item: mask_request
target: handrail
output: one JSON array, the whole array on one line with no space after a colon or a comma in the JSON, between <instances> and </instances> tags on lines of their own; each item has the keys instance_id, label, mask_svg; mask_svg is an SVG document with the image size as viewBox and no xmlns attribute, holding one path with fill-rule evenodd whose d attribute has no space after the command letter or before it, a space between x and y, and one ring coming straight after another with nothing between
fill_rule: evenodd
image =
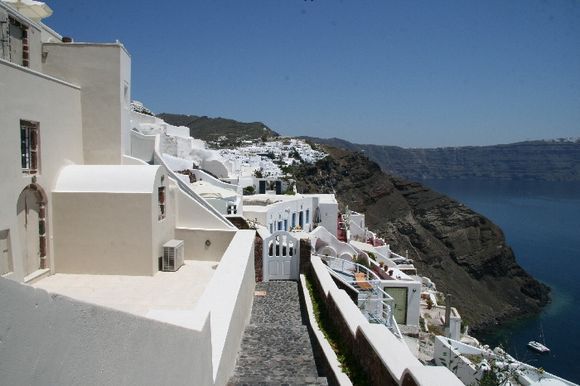
<instances>
[{"instance_id":1,"label":"handrail","mask_svg":"<svg viewBox=\"0 0 580 386\"><path fill-rule=\"evenodd\" d=\"M205 181L210 181L213 185L233 192L241 195L241 188L236 184L228 183L216 178L202 169L191 169L196 176L196 178L201 179L200 174Z\"/></svg>"},{"instance_id":2,"label":"handrail","mask_svg":"<svg viewBox=\"0 0 580 386\"><path fill-rule=\"evenodd\" d=\"M165 162L159 152L160 146L160 134L155 134L155 144L153 158L154 164L161 165L167 170L170 176L186 194L197 202L213 214L217 216L224 224L230 228L235 229L235 226L216 209L199 196L180 178L176 174Z\"/></svg>"},{"instance_id":3,"label":"handrail","mask_svg":"<svg viewBox=\"0 0 580 386\"><path fill-rule=\"evenodd\" d=\"M365 291L358 291L359 295L357 305L363 314L369 321L385 325L394 335L401 339L402 335L392 311L394 307L394 298L384 291L380 285L383 281L375 273L364 266L355 262L335 257L318 255L322 260L327 262L326 268L331 272L336 271L352 274L360 272L364 272L367 278L367 282L372 286L372 289ZM338 279L351 286L356 283L356 280L348 281L338 275ZM376 312L377 308L382 310L378 313ZM344 268L347 264L350 268ZM336 263L340 264L338 268ZM368 279L372 277L375 279Z\"/></svg>"}]
</instances>

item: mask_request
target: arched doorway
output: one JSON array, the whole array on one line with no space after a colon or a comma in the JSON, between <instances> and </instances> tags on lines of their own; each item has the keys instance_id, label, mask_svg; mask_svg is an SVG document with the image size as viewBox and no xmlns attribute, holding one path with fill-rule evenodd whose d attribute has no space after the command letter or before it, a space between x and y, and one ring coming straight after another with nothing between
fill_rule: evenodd
<instances>
[{"instance_id":1,"label":"arched doorway","mask_svg":"<svg viewBox=\"0 0 580 386\"><path fill-rule=\"evenodd\" d=\"M33 183L27 186L20 194L17 204L17 213L19 228L20 244L23 261L24 275L28 275L39 269L47 268L46 255L47 248L46 241L46 196L42 188L38 185Z\"/></svg>"}]
</instances>

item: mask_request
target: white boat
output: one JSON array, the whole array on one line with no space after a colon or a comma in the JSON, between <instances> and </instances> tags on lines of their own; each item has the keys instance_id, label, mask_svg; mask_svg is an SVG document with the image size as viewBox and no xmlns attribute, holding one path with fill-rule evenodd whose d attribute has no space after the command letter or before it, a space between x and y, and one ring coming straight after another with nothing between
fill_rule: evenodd
<instances>
[{"instance_id":1,"label":"white boat","mask_svg":"<svg viewBox=\"0 0 580 386\"><path fill-rule=\"evenodd\" d=\"M536 341L531 341L528 343L528 347L538 352L542 353L546 353L550 352L550 349L543 344Z\"/></svg>"}]
</instances>

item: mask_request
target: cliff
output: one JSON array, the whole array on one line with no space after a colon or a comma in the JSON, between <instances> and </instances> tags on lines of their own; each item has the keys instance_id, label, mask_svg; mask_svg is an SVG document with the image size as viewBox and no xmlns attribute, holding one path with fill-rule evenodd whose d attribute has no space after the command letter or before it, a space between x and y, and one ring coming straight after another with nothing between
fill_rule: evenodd
<instances>
[{"instance_id":1,"label":"cliff","mask_svg":"<svg viewBox=\"0 0 580 386\"><path fill-rule=\"evenodd\" d=\"M338 138L324 139L312 139L317 142L356 151L364 151L370 159L378 163L385 172L405 177L412 180L431 179L456 179L479 178L512 180L575 181L580 181L580 140L529 141L503 145L452 147L424 149L406 149L401 147L363 144L354 144Z\"/></svg>"},{"instance_id":2,"label":"cliff","mask_svg":"<svg viewBox=\"0 0 580 386\"><path fill-rule=\"evenodd\" d=\"M394 250L403 253L407 250L421 274L434 280L439 290L453 295L454 302L471 328L481 330L506 320L540 311L541 307L549 302L549 288L535 280L518 265L511 249L506 243L502 231L492 222L461 204L418 183L383 173L378 165L360 153L329 147L325 147L330 156L313 165L302 165L295 172L299 192L310 193L318 192L335 193L341 205L348 204L349 208L366 214L367 225L385 238Z\"/></svg>"}]
</instances>

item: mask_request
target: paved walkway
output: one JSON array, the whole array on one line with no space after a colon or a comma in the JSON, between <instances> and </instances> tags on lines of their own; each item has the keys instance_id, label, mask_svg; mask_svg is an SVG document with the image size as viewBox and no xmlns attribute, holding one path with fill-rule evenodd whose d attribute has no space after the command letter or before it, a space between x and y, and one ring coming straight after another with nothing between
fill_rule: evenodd
<instances>
[{"instance_id":1,"label":"paved walkway","mask_svg":"<svg viewBox=\"0 0 580 386\"><path fill-rule=\"evenodd\" d=\"M245 330L234 373L228 385L258 385L262 386L279 385L327 385L327 379L319 376L307 327L303 324L301 308L299 298L299 287L297 282L283 281L275 281L266 283L257 283L250 324Z\"/></svg>"}]
</instances>

